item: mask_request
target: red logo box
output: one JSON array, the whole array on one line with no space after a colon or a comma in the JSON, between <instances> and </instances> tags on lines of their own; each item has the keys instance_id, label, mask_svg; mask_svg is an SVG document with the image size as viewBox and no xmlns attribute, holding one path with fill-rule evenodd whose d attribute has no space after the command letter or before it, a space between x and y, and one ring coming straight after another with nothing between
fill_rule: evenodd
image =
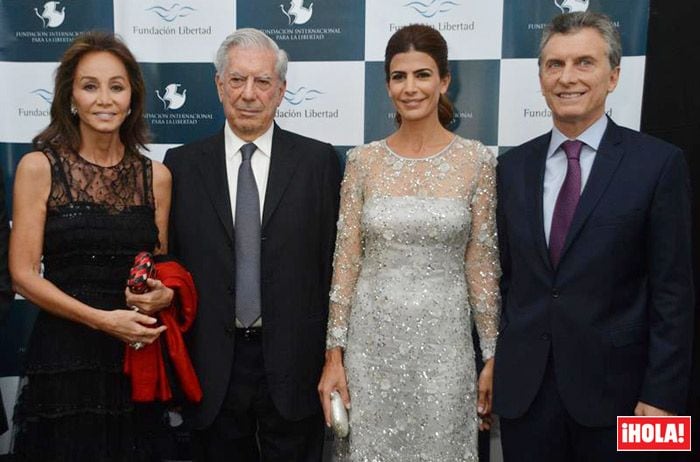
<instances>
[{"instance_id":1,"label":"red logo box","mask_svg":"<svg viewBox=\"0 0 700 462\"><path fill-rule=\"evenodd\" d=\"M617 416L617 451L691 451L691 416L646 417L625 416Z\"/></svg>"}]
</instances>

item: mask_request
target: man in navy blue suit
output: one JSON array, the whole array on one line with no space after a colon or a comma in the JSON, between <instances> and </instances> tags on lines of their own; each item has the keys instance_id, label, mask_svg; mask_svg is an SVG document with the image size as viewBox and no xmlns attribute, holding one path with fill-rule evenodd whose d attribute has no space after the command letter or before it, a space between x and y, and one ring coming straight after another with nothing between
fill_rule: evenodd
<instances>
[{"instance_id":1,"label":"man in navy blue suit","mask_svg":"<svg viewBox=\"0 0 700 462\"><path fill-rule=\"evenodd\" d=\"M616 88L620 74L621 42L614 25L602 14L589 12L558 15L545 31L540 45L539 74L541 89L554 118L552 131L509 151L499 159L498 175L499 199L498 221L501 250L503 313L495 360L494 411L501 417L502 443L506 461L616 460L623 455L616 452L616 415L656 416L684 413L689 378L693 297L691 262L689 178L681 150L655 138L616 125L605 113L606 96Z\"/></svg>"}]
</instances>

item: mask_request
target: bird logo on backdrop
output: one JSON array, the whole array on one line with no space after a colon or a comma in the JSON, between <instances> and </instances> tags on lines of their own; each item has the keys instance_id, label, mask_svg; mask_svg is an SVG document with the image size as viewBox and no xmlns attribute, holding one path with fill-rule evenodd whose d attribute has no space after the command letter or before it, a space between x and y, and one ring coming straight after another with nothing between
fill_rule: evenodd
<instances>
[{"instance_id":1,"label":"bird logo on backdrop","mask_svg":"<svg viewBox=\"0 0 700 462\"><path fill-rule=\"evenodd\" d=\"M60 26L65 21L65 6L58 10L58 5L61 3L57 1L49 1L44 4L42 13L40 14L37 8L34 8L34 12L41 20L44 28L55 28Z\"/></svg>"},{"instance_id":2,"label":"bird logo on backdrop","mask_svg":"<svg viewBox=\"0 0 700 462\"><path fill-rule=\"evenodd\" d=\"M590 0L564 0L559 3L555 0L554 0L554 4L564 13L580 12L584 12L588 10Z\"/></svg>"},{"instance_id":3,"label":"bird logo on backdrop","mask_svg":"<svg viewBox=\"0 0 700 462\"><path fill-rule=\"evenodd\" d=\"M282 11L289 20L289 25L294 24L300 25L306 23L311 19L313 12L313 2L307 7L303 7L303 0L291 0L289 8L285 11L284 4L279 4Z\"/></svg>"},{"instance_id":4,"label":"bird logo on backdrop","mask_svg":"<svg viewBox=\"0 0 700 462\"><path fill-rule=\"evenodd\" d=\"M39 97L46 102L46 103L51 104L53 99L53 93L50 91L46 89L40 88L37 89L30 92L30 93L35 95Z\"/></svg>"},{"instance_id":5,"label":"bird logo on backdrop","mask_svg":"<svg viewBox=\"0 0 700 462\"><path fill-rule=\"evenodd\" d=\"M172 110L176 110L180 108L185 104L186 100L186 89L183 89L182 93L178 93L178 90L181 84L174 83L170 83L165 87L165 91L164 96L161 97L159 92L160 91L156 90L156 94L158 98L162 101L165 109Z\"/></svg>"},{"instance_id":6,"label":"bird logo on backdrop","mask_svg":"<svg viewBox=\"0 0 700 462\"><path fill-rule=\"evenodd\" d=\"M288 90L285 91L284 99L291 105L298 105L305 101L315 100L317 96L323 94L321 91L303 86L297 89L296 91Z\"/></svg>"},{"instance_id":7,"label":"bird logo on backdrop","mask_svg":"<svg viewBox=\"0 0 700 462\"><path fill-rule=\"evenodd\" d=\"M444 13L449 11L460 4L451 0L434 0L430 1L412 1L402 6L409 7L413 9L425 18L431 18L439 13Z\"/></svg>"},{"instance_id":8,"label":"bird logo on backdrop","mask_svg":"<svg viewBox=\"0 0 700 462\"><path fill-rule=\"evenodd\" d=\"M167 22L172 22L178 18L189 16L192 12L196 11L194 7L178 4L180 3L175 3L168 8L158 5L150 7L145 10L146 11L152 12L157 15L163 20Z\"/></svg>"}]
</instances>

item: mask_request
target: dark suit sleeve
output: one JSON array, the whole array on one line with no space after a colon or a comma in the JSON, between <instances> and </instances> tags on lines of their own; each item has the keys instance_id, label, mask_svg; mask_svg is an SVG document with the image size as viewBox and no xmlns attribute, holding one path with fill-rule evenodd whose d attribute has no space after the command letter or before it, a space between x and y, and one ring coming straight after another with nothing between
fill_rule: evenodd
<instances>
[{"instance_id":1,"label":"dark suit sleeve","mask_svg":"<svg viewBox=\"0 0 700 462\"><path fill-rule=\"evenodd\" d=\"M178 190L175 173L176 169L172 148L166 151L163 163L170 171L173 179L171 193L171 201L170 214L168 222L168 253L171 255L178 256L178 248L177 229L174 224L176 221L173 216L176 212L176 207L173 206L177 200L177 196Z\"/></svg>"},{"instance_id":2,"label":"dark suit sleeve","mask_svg":"<svg viewBox=\"0 0 700 462\"><path fill-rule=\"evenodd\" d=\"M328 308L332 271L333 254L335 249L336 229L336 224L338 219L339 203L339 192L341 180L340 166L338 158L336 153L332 146L328 145L327 159L323 177L323 190L322 215L320 218L320 223L323 228L320 235L324 237L322 256L322 273L324 285L325 303L326 313Z\"/></svg>"},{"instance_id":3,"label":"dark suit sleeve","mask_svg":"<svg viewBox=\"0 0 700 462\"><path fill-rule=\"evenodd\" d=\"M648 316L650 327L648 364L639 400L659 408L676 413L684 413L690 369L692 338L694 293L692 279L690 186L686 163L680 150L676 150L668 159L659 177L648 218L648 226L649 310Z\"/></svg>"},{"instance_id":4,"label":"dark suit sleeve","mask_svg":"<svg viewBox=\"0 0 700 462\"><path fill-rule=\"evenodd\" d=\"M4 183L3 179L4 175L0 169L0 321L2 321L9 311L10 305L14 297L8 266L8 253L9 231L8 217L6 209Z\"/></svg>"},{"instance_id":5,"label":"dark suit sleeve","mask_svg":"<svg viewBox=\"0 0 700 462\"><path fill-rule=\"evenodd\" d=\"M506 304L511 272L510 263L510 258L506 218L504 210L502 197L505 193L505 189L503 175L503 165L499 162L497 169L497 217L498 243L499 247L501 271L500 287L502 308L500 325L502 329L507 322Z\"/></svg>"}]
</instances>

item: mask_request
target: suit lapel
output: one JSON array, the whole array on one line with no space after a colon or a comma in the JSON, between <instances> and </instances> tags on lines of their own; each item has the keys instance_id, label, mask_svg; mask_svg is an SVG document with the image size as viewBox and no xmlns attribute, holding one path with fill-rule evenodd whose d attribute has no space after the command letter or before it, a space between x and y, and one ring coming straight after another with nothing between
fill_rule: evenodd
<instances>
[{"instance_id":1,"label":"suit lapel","mask_svg":"<svg viewBox=\"0 0 700 462\"><path fill-rule=\"evenodd\" d=\"M608 125L599 147L588 179L581 196L564 244L561 255L562 260L567 251L580 232L587 219L596 206L611 180L623 156L624 152L621 145L621 137L618 126L608 118Z\"/></svg>"},{"instance_id":2,"label":"suit lapel","mask_svg":"<svg viewBox=\"0 0 700 462\"><path fill-rule=\"evenodd\" d=\"M541 136L534 140L530 147L530 151L527 155L527 159L524 166L525 184L525 197L528 219L538 252L546 268L551 269L551 264L544 232L543 205L543 191L544 175L547 151L552 133Z\"/></svg>"},{"instance_id":3,"label":"suit lapel","mask_svg":"<svg viewBox=\"0 0 700 462\"><path fill-rule=\"evenodd\" d=\"M275 124L273 134L269 175L263 211L262 228L264 229L278 205L292 177L302 154L294 148L294 141L285 131L281 129Z\"/></svg>"},{"instance_id":4,"label":"suit lapel","mask_svg":"<svg viewBox=\"0 0 700 462\"><path fill-rule=\"evenodd\" d=\"M233 240L233 221L229 191L225 158L224 135L223 130L220 133L202 154L202 159L197 164L202 182L216 211L219 218L226 231L229 238Z\"/></svg>"}]
</instances>

